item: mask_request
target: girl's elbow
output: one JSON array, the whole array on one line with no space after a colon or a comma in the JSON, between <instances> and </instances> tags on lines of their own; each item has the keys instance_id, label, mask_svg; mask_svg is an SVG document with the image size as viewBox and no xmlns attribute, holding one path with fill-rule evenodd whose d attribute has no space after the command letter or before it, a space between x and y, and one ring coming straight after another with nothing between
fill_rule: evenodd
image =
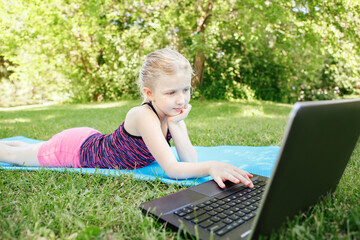
<instances>
[{"instance_id":1,"label":"girl's elbow","mask_svg":"<svg viewBox=\"0 0 360 240\"><path fill-rule=\"evenodd\" d=\"M178 179L180 178L179 174L175 171L171 170L165 170L165 174L170 178L173 179Z\"/></svg>"},{"instance_id":2,"label":"girl's elbow","mask_svg":"<svg viewBox=\"0 0 360 240\"><path fill-rule=\"evenodd\" d=\"M165 173L169 178L174 179L182 179L186 176L184 176L184 172L183 170L179 164L177 164L169 166L164 169L163 169Z\"/></svg>"}]
</instances>

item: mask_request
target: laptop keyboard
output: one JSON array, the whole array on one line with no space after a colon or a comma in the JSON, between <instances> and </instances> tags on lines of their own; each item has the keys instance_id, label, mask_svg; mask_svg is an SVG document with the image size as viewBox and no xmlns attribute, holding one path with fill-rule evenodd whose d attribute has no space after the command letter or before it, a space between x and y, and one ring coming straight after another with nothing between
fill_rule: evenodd
<instances>
[{"instance_id":1,"label":"laptop keyboard","mask_svg":"<svg viewBox=\"0 0 360 240\"><path fill-rule=\"evenodd\" d=\"M240 188L235 192L227 193L221 193L195 205L189 205L174 212L174 214L187 221L190 221L209 231L211 231L220 236L225 234L253 218L258 207L266 182L259 180L254 180L254 188L251 189L245 186Z\"/></svg>"}]
</instances>

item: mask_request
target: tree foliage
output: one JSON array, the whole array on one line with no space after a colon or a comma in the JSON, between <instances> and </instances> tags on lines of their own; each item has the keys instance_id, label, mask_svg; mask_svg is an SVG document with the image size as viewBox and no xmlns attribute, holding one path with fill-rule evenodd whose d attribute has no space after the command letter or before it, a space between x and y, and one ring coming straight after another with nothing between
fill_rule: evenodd
<instances>
[{"instance_id":1,"label":"tree foliage","mask_svg":"<svg viewBox=\"0 0 360 240\"><path fill-rule=\"evenodd\" d=\"M75 0L71 1L53 0L41 0L9 1L0 1L0 32L0 83L1 105L8 101L31 99L38 101L53 100L93 101L108 100L137 96L137 84L138 72L144 58L151 51L168 46L174 47L184 54L192 63L196 72L194 97L203 97L217 99L244 99L255 98L283 102L293 102L301 100L329 99L348 94L359 94L360 82L360 47L359 40L360 4L356 1L310 1L206 0L196 1L192 0L160 1Z\"/></svg>"}]
</instances>

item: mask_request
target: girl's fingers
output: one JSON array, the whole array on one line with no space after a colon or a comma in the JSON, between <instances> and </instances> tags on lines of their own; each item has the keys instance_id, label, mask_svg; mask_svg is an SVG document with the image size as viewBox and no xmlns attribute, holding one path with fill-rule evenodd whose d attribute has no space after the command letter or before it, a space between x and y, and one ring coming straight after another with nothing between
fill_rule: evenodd
<instances>
[{"instance_id":1,"label":"girl's fingers","mask_svg":"<svg viewBox=\"0 0 360 240\"><path fill-rule=\"evenodd\" d=\"M214 180L218 185L220 188L225 188L225 184L224 183L220 177L215 177Z\"/></svg>"},{"instance_id":2,"label":"girl's fingers","mask_svg":"<svg viewBox=\"0 0 360 240\"><path fill-rule=\"evenodd\" d=\"M253 184L251 180L249 179L253 177L254 176L250 174L245 171L244 171L240 173L238 171L234 171L234 176L235 174L237 178L244 184L251 188L253 187Z\"/></svg>"},{"instance_id":3,"label":"girl's fingers","mask_svg":"<svg viewBox=\"0 0 360 240\"><path fill-rule=\"evenodd\" d=\"M182 111L178 114L173 116L169 116L168 119L170 121L175 122L179 122L187 118L188 115L191 109L191 105L187 104L190 106L187 106L181 110Z\"/></svg>"},{"instance_id":4,"label":"girl's fingers","mask_svg":"<svg viewBox=\"0 0 360 240\"><path fill-rule=\"evenodd\" d=\"M251 188L255 187L254 186L252 182L249 178L246 178L242 176L241 175L236 177L232 175L228 175L224 180L227 180L232 182L236 184L240 183L240 182L247 186ZM214 180L218 185L221 188L225 188L225 185L223 179L220 177L215 177Z\"/></svg>"},{"instance_id":5,"label":"girl's fingers","mask_svg":"<svg viewBox=\"0 0 360 240\"><path fill-rule=\"evenodd\" d=\"M247 172L247 171L237 168L235 168L235 172L236 170L239 174L244 175L246 175L250 177L251 178L254 176L252 174Z\"/></svg>"},{"instance_id":6,"label":"girl's fingers","mask_svg":"<svg viewBox=\"0 0 360 240\"><path fill-rule=\"evenodd\" d=\"M252 181L248 178L246 178L242 176L240 180L243 184L251 188L253 188L254 185L253 185Z\"/></svg>"},{"instance_id":7,"label":"girl's fingers","mask_svg":"<svg viewBox=\"0 0 360 240\"><path fill-rule=\"evenodd\" d=\"M242 180L237 177L238 176L233 176L235 175L229 173L227 177L226 176L226 180L230 181L236 184L237 184Z\"/></svg>"},{"instance_id":8,"label":"girl's fingers","mask_svg":"<svg viewBox=\"0 0 360 240\"><path fill-rule=\"evenodd\" d=\"M250 172L249 174L248 172L241 169L236 168L235 171L239 174L243 176L245 176L250 179L251 178L253 178L253 176Z\"/></svg>"},{"instance_id":9,"label":"girl's fingers","mask_svg":"<svg viewBox=\"0 0 360 240\"><path fill-rule=\"evenodd\" d=\"M240 179L239 179L233 175L229 173L228 174L221 176L223 177L219 176L215 177L214 180L219 186L221 188L225 188L226 186L224 182L226 181L230 181L236 184L238 184L240 181Z\"/></svg>"},{"instance_id":10,"label":"girl's fingers","mask_svg":"<svg viewBox=\"0 0 360 240\"><path fill-rule=\"evenodd\" d=\"M254 186L250 178L254 177L253 176L253 175L245 171L235 167L230 167L226 166L221 172L215 171L214 174L210 174L212 175L214 180L218 185L221 188L225 188L225 183L223 182L228 181L232 182L236 184L240 183L240 182L247 186L251 188L255 187Z\"/></svg>"}]
</instances>

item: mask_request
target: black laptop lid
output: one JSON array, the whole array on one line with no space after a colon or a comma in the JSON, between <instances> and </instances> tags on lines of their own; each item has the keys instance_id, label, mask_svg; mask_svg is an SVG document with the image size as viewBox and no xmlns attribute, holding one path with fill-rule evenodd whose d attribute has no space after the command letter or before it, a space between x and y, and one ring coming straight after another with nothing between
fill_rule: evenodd
<instances>
[{"instance_id":1,"label":"black laptop lid","mask_svg":"<svg viewBox=\"0 0 360 240\"><path fill-rule=\"evenodd\" d=\"M255 239L260 235L269 235L273 229L278 228L288 217L290 218L302 211L307 210L309 206L314 205L322 195L335 190L359 137L360 131L360 99L355 100L326 101L303 103L298 103L293 107L283 141L282 147L265 194L266 198L258 212L252 234L252 238Z\"/></svg>"}]
</instances>

